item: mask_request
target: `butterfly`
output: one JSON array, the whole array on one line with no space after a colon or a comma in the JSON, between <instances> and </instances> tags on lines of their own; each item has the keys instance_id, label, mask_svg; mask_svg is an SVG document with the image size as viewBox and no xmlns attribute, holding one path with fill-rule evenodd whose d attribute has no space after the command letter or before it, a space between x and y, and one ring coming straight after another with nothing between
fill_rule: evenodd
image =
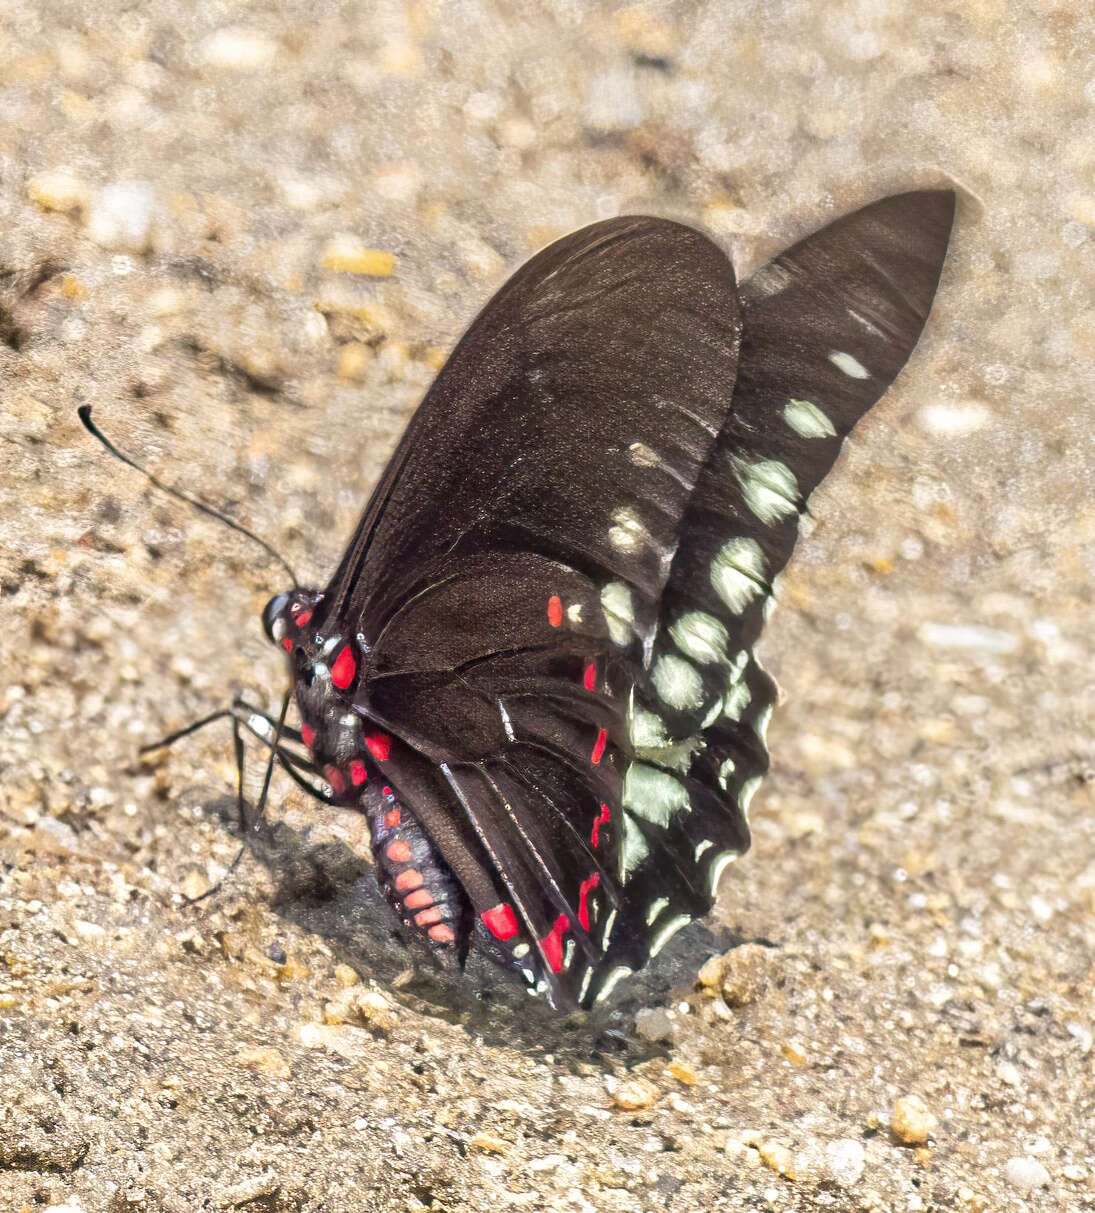
<instances>
[{"instance_id":1,"label":"butterfly","mask_svg":"<svg viewBox=\"0 0 1095 1213\"><path fill-rule=\"evenodd\" d=\"M894 380L919 338L937 287L955 214L952 191L920 191L882 199L817 231L738 284L728 257L700 231L664 219L631 215L599 222L558 240L521 267L480 313L430 388L374 492L334 576L322 591L297 587L272 599L262 615L266 633L286 654L300 726L280 733L308 752L286 765L323 778L322 798L367 815L378 881L406 934L444 966L461 967L473 947L563 1008L588 1007L659 952L676 932L711 909L724 868L749 847L748 804L770 765L764 737L777 689L752 652L772 602L772 583L791 555L808 497L832 466L847 434Z\"/></svg>"}]
</instances>

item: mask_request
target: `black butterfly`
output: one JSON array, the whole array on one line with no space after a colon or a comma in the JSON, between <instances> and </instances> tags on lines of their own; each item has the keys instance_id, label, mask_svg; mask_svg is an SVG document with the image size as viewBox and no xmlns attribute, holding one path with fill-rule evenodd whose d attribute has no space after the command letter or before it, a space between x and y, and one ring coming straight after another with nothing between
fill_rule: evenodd
<instances>
[{"instance_id":1,"label":"black butterfly","mask_svg":"<svg viewBox=\"0 0 1095 1213\"><path fill-rule=\"evenodd\" d=\"M472 944L563 1006L588 1006L655 954L680 927L710 910L722 871L750 845L745 810L769 764L764 734L777 692L753 655L776 576L790 557L807 498L834 462L842 440L893 380L917 342L936 289L955 211L951 191L889 197L837 221L779 256L739 287L725 253L693 228L638 215L599 222L556 242L519 269L474 322L419 407L326 590L279 594L263 613L267 633L287 650L302 739L311 755L290 765L322 773L333 801L368 814L378 879L405 928L445 963L461 965Z\"/></svg>"}]
</instances>

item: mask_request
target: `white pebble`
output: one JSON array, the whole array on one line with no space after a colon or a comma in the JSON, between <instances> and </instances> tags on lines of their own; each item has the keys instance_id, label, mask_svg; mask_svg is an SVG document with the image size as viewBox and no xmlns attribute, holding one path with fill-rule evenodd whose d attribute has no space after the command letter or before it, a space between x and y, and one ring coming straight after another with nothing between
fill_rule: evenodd
<instances>
[{"instance_id":1,"label":"white pebble","mask_svg":"<svg viewBox=\"0 0 1095 1213\"><path fill-rule=\"evenodd\" d=\"M1005 1169L1005 1175L1008 1182L1024 1194L1028 1194L1038 1188L1049 1186L1050 1176L1044 1165L1035 1159L1027 1157L1017 1157L1008 1160Z\"/></svg>"},{"instance_id":2,"label":"white pebble","mask_svg":"<svg viewBox=\"0 0 1095 1213\"><path fill-rule=\"evenodd\" d=\"M991 421L991 413L985 405L975 400L951 403L935 403L926 405L919 410L917 418L922 428L931 433L959 437L973 433L985 427Z\"/></svg>"},{"instance_id":3,"label":"white pebble","mask_svg":"<svg viewBox=\"0 0 1095 1213\"><path fill-rule=\"evenodd\" d=\"M132 181L111 184L100 189L93 197L87 212L86 226L89 237L103 247L131 253L144 253L151 244L155 205L154 189L148 182Z\"/></svg>"},{"instance_id":4,"label":"white pebble","mask_svg":"<svg viewBox=\"0 0 1095 1213\"><path fill-rule=\"evenodd\" d=\"M269 66L277 54L277 43L260 31L238 26L229 26L216 31L203 40L199 49L199 56L202 62L211 67L240 71L253 71Z\"/></svg>"},{"instance_id":5,"label":"white pebble","mask_svg":"<svg viewBox=\"0 0 1095 1213\"><path fill-rule=\"evenodd\" d=\"M584 117L587 125L595 130L608 131L632 129L643 121L643 109L633 73L625 69L615 69L595 75L590 82L587 94Z\"/></svg>"},{"instance_id":6,"label":"white pebble","mask_svg":"<svg viewBox=\"0 0 1095 1213\"><path fill-rule=\"evenodd\" d=\"M861 1143L852 1139L841 1139L828 1144L826 1148L826 1160L829 1173L834 1182L843 1187L853 1186L862 1176L865 1166L865 1150Z\"/></svg>"},{"instance_id":7,"label":"white pebble","mask_svg":"<svg viewBox=\"0 0 1095 1213\"><path fill-rule=\"evenodd\" d=\"M995 654L1005 654L1014 651L1018 644L1018 639L1011 633L981 625L948 624L925 622L918 629L918 637L922 643L938 648L967 650Z\"/></svg>"}]
</instances>

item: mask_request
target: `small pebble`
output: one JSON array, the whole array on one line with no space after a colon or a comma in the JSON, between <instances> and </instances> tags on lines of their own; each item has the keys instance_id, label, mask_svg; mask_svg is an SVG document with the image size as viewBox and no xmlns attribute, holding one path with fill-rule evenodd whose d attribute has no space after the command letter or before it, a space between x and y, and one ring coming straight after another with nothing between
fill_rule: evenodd
<instances>
[{"instance_id":1,"label":"small pebble","mask_svg":"<svg viewBox=\"0 0 1095 1213\"><path fill-rule=\"evenodd\" d=\"M111 184L100 189L92 198L86 212L86 227L89 237L104 248L139 254L148 250L152 242L155 202L153 187L146 182L130 181Z\"/></svg>"},{"instance_id":2,"label":"small pebble","mask_svg":"<svg viewBox=\"0 0 1095 1213\"><path fill-rule=\"evenodd\" d=\"M830 1143L826 1148L826 1161L829 1174L833 1181L843 1187L850 1187L857 1183L862 1176L865 1166L865 1151L861 1142L851 1139L841 1139Z\"/></svg>"},{"instance_id":3,"label":"small pebble","mask_svg":"<svg viewBox=\"0 0 1095 1213\"><path fill-rule=\"evenodd\" d=\"M237 1057L238 1062L246 1068L258 1073L268 1074L278 1078L286 1079L290 1077L291 1072L288 1063L284 1057L277 1049L268 1047L261 1047L255 1049L242 1052Z\"/></svg>"},{"instance_id":4,"label":"small pebble","mask_svg":"<svg viewBox=\"0 0 1095 1213\"><path fill-rule=\"evenodd\" d=\"M1050 1174L1043 1164L1035 1159L1027 1157L1016 1157L1008 1160L1005 1169L1005 1176L1009 1184L1024 1194L1028 1194L1037 1189L1050 1185Z\"/></svg>"},{"instance_id":5,"label":"small pebble","mask_svg":"<svg viewBox=\"0 0 1095 1213\"><path fill-rule=\"evenodd\" d=\"M199 59L210 67L238 71L255 71L269 66L277 54L277 43L260 31L238 26L229 26L216 31L203 40L199 48Z\"/></svg>"},{"instance_id":6,"label":"small pebble","mask_svg":"<svg viewBox=\"0 0 1095 1213\"><path fill-rule=\"evenodd\" d=\"M653 1043L670 1040L674 1035L675 1027L674 1023L663 1008L647 1008L639 1011L635 1018L635 1026L636 1034L643 1039Z\"/></svg>"},{"instance_id":7,"label":"small pebble","mask_svg":"<svg viewBox=\"0 0 1095 1213\"><path fill-rule=\"evenodd\" d=\"M509 1146L504 1140L487 1133L480 1132L475 1135L469 1143L470 1148L484 1153L504 1154Z\"/></svg>"},{"instance_id":8,"label":"small pebble","mask_svg":"<svg viewBox=\"0 0 1095 1213\"><path fill-rule=\"evenodd\" d=\"M899 1099L895 1102L891 1126L894 1137L905 1145L918 1145L927 1142L937 1126L937 1120L920 1097L913 1095Z\"/></svg>"},{"instance_id":9,"label":"small pebble","mask_svg":"<svg viewBox=\"0 0 1095 1213\"><path fill-rule=\"evenodd\" d=\"M655 1103L661 1092L650 1082L643 1078L634 1078L621 1083L613 1096L613 1102L617 1108L624 1110L636 1110L648 1107Z\"/></svg>"},{"instance_id":10,"label":"small pebble","mask_svg":"<svg viewBox=\"0 0 1095 1213\"><path fill-rule=\"evenodd\" d=\"M392 275L396 262L394 254L386 251L369 249L352 237L342 235L330 241L324 250L321 261L322 268L329 270L378 277L387 277Z\"/></svg>"},{"instance_id":11,"label":"small pebble","mask_svg":"<svg viewBox=\"0 0 1095 1213\"><path fill-rule=\"evenodd\" d=\"M757 1149L761 1158L770 1169L790 1180L795 1180L794 1154L789 1148L775 1141L764 1140L759 1143Z\"/></svg>"},{"instance_id":12,"label":"small pebble","mask_svg":"<svg viewBox=\"0 0 1095 1213\"><path fill-rule=\"evenodd\" d=\"M41 173L30 180L27 187L27 194L30 200L44 210L65 213L82 210L87 204L90 196L90 191L86 184L76 177L64 171Z\"/></svg>"}]
</instances>

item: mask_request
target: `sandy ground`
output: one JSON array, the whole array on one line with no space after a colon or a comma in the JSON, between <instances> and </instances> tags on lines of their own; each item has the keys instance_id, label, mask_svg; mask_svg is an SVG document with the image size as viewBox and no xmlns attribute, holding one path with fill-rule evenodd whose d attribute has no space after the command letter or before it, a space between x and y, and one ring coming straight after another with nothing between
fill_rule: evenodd
<instances>
[{"instance_id":1,"label":"sandy ground","mask_svg":"<svg viewBox=\"0 0 1095 1213\"><path fill-rule=\"evenodd\" d=\"M0 1204L12 1210L859 1210L1095 1210L1095 851L1092 638L1095 340L1095 24L1084 3L586 4L439 3L76 3L10 0L0 10L0 605ZM755 802L755 848L725 879L719 906L602 1016L561 1021L478 969L457 986L409 969L374 893L354 815L321 812L276 780L270 820L220 896L192 907L184 899L221 877L236 851L230 736L216 726L146 763L136 747L226 703L234 689L274 704L285 674L258 626L260 607L283 580L257 547L159 496L93 446L73 416L79 402L161 474L226 505L321 584L411 410L462 328L509 270L552 237L604 215L641 209L698 223L746 270L819 223L891 190L951 180L962 190L954 247L925 340L813 502L819 525L800 548L762 651L787 695L771 726L774 772ZM702 962L748 940L720 972Z\"/></svg>"}]
</instances>

